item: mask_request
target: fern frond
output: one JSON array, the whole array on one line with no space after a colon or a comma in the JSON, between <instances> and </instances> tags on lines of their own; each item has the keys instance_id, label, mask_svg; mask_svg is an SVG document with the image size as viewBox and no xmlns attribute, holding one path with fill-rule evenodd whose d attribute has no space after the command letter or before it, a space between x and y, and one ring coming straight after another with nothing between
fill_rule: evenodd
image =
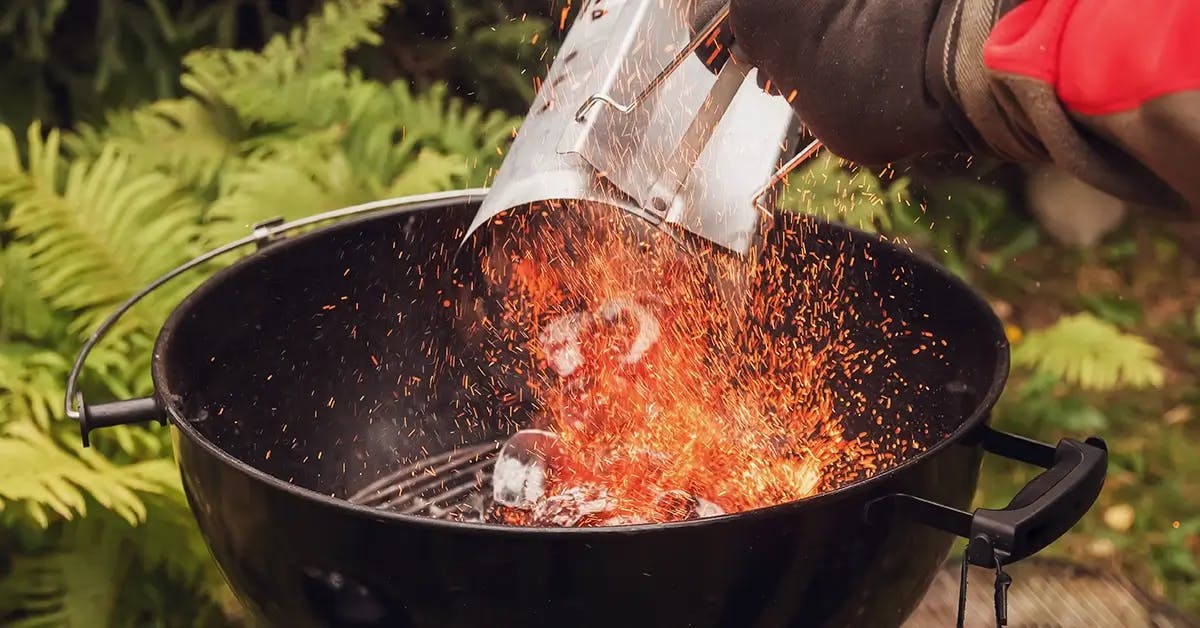
<instances>
[{"instance_id":1,"label":"fern frond","mask_svg":"<svg viewBox=\"0 0 1200 628\"><path fill-rule=\"evenodd\" d=\"M361 176L351 165L345 155L336 144L313 141L276 146L273 154L247 162L226 177L227 190L211 208L210 217L224 223L210 225L210 229L228 230L227 238L245 235L254 223L277 216L290 219L361 202L378 197L382 187Z\"/></svg>"},{"instance_id":2,"label":"fern frond","mask_svg":"<svg viewBox=\"0 0 1200 628\"><path fill-rule=\"evenodd\" d=\"M8 126L0 125L0 182L11 178L24 176L19 147L12 130Z\"/></svg>"},{"instance_id":3,"label":"fern frond","mask_svg":"<svg viewBox=\"0 0 1200 628\"><path fill-rule=\"evenodd\" d=\"M21 242L13 242L0 250L0 342L13 338L40 340L53 336L56 329L60 327L59 318L48 302L40 293L33 273L30 246Z\"/></svg>"},{"instance_id":4,"label":"fern frond","mask_svg":"<svg viewBox=\"0 0 1200 628\"><path fill-rule=\"evenodd\" d=\"M1014 348L1012 355L1014 364L1024 366L1079 388L1101 391L1113 390L1120 387L1162 387L1165 378L1164 371L1158 360L1160 350L1139 336L1123 333L1115 326L1085 312L1064 317L1048 328L1031 332Z\"/></svg>"},{"instance_id":5,"label":"fern frond","mask_svg":"<svg viewBox=\"0 0 1200 628\"><path fill-rule=\"evenodd\" d=\"M95 159L70 162L62 186L45 184L50 171L57 171L59 158L48 149L57 147L57 137L40 152L32 149L27 191L16 201L6 225L28 244L33 274L44 297L57 308L75 313L74 332L87 335L112 308L138 288L197 252L199 205L179 191L169 178L159 173L132 174L129 160L110 145ZM132 317L122 331L137 329L138 321ZM142 320L141 328L153 328L153 321Z\"/></svg>"},{"instance_id":6,"label":"fern frond","mask_svg":"<svg viewBox=\"0 0 1200 628\"><path fill-rule=\"evenodd\" d=\"M220 105L207 105L193 98L157 101L132 110L115 112L107 116L103 126L80 125L75 132L64 137L62 142L75 158L96 160L107 147L112 146L130 158L138 171L156 170L170 175L186 186L203 190L214 184L221 167L238 153L238 143L245 133L235 114Z\"/></svg>"},{"instance_id":7,"label":"fern frond","mask_svg":"<svg viewBox=\"0 0 1200 628\"><path fill-rule=\"evenodd\" d=\"M466 177L469 171L467 161L461 156L446 155L430 149L425 149L420 152L413 164L393 180L385 192L385 196L400 196L451 189L456 181Z\"/></svg>"},{"instance_id":8,"label":"fern frond","mask_svg":"<svg viewBox=\"0 0 1200 628\"><path fill-rule=\"evenodd\" d=\"M165 490L159 476L164 461L152 461L122 466L115 465L94 450L72 443L64 447L31 423L20 422L9 425L0 438L0 510L12 505L24 506L28 517L36 524L46 528L54 518L69 520L87 514L87 497L134 525L146 519L146 506L139 497L138 492L159 493Z\"/></svg>"},{"instance_id":9,"label":"fern frond","mask_svg":"<svg viewBox=\"0 0 1200 628\"><path fill-rule=\"evenodd\" d=\"M361 45L379 43L379 36L373 28L383 19L387 8L395 4L395 0L336 0L325 3L319 12L309 17L302 26L296 28L287 36L275 35L260 52L233 50L199 50L188 55L184 60L186 71L181 80L186 89L206 101L227 103L250 119L272 121L280 103L275 101L287 100L275 88L286 89L299 75L318 76L327 88L336 88L338 80L344 80L343 69L347 52ZM338 70L338 74L326 73L330 70ZM310 85L303 85L298 89L308 89Z\"/></svg>"},{"instance_id":10,"label":"fern frond","mask_svg":"<svg viewBox=\"0 0 1200 628\"><path fill-rule=\"evenodd\" d=\"M400 121L402 138L397 150L403 150L405 146L427 146L445 154L462 155L471 170L471 180L468 184L483 184L483 175L498 167L504 150L509 144L520 123L519 119L498 111L487 112L478 106L469 105L460 99L448 96L448 87L442 83L434 84L420 94L414 94L406 83L398 82L391 85L391 92L396 104L395 120Z\"/></svg>"},{"instance_id":11,"label":"fern frond","mask_svg":"<svg viewBox=\"0 0 1200 628\"><path fill-rule=\"evenodd\" d=\"M0 425L22 421L31 421L42 429L48 429L52 417L58 414L63 395L63 383L69 368L68 360L58 353L23 343L0 343Z\"/></svg>"}]
</instances>

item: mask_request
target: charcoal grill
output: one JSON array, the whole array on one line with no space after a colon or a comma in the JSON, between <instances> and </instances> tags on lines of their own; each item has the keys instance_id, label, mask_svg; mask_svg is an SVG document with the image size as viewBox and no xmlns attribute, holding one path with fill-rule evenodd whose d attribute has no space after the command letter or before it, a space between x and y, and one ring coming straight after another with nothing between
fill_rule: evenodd
<instances>
[{"instance_id":1,"label":"charcoal grill","mask_svg":"<svg viewBox=\"0 0 1200 628\"><path fill-rule=\"evenodd\" d=\"M991 429L987 420L1008 374L1008 348L1001 325L985 302L951 274L875 236L798 215L778 214L768 247L801 247L812 259L865 258L848 278L844 289L885 299L913 328L933 330L951 346L946 359L929 360L900 339L886 341L911 385L896 402L913 406L905 420L886 429L932 434L931 446L886 472L810 498L751 511L684 522L591 528L531 528L479 522L488 507L487 469L505 436L524 426L523 405L498 398L475 376L482 358L457 340L453 309L440 276L477 211L485 189L387 200L285 224L272 223L163 277L118 309L86 344L68 381L67 413L80 421L83 436L106 426L156 420L169 423L184 489L205 540L238 597L256 618L277 626L515 627L710 626L898 626L914 611L957 536L969 538L967 561L994 570L1032 555L1066 532L1092 505L1104 482L1107 455L1099 438L1044 444ZM75 382L88 353L126 308L160 284L217 255L257 243L260 249L212 276L178 305L158 334L152 364L154 396L93 405L84 401ZM968 511L985 451L1046 468L1003 509ZM881 428L863 416L847 428L876 435ZM301 236L289 233L342 218ZM782 322L775 333L797 333Z\"/></svg>"}]
</instances>

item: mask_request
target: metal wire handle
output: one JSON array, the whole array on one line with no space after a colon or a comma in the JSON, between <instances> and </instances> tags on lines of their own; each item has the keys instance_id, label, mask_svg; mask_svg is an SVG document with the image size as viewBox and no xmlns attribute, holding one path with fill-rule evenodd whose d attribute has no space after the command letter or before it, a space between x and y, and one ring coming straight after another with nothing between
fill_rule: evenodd
<instances>
[{"instance_id":1,"label":"metal wire handle","mask_svg":"<svg viewBox=\"0 0 1200 628\"><path fill-rule=\"evenodd\" d=\"M701 44L706 39L717 29L730 13L730 4L728 1L714 16L701 31L696 34L683 49L676 54L664 69L657 74L629 103L621 104L607 94L594 94L587 99L575 113L575 122L583 122L591 108L600 103L610 106L625 114L629 113L639 106L687 60Z\"/></svg>"},{"instance_id":2,"label":"metal wire handle","mask_svg":"<svg viewBox=\"0 0 1200 628\"><path fill-rule=\"evenodd\" d=\"M758 191L752 199L752 205L765 213L770 213L761 203L764 196L785 180L790 173L801 164L813 157L823 146L821 140L814 140L781 166L762 188Z\"/></svg>"},{"instance_id":3,"label":"metal wire handle","mask_svg":"<svg viewBox=\"0 0 1200 628\"><path fill-rule=\"evenodd\" d=\"M70 419L79 420L84 406L83 394L77 390L78 380L88 355L119 319L138 302L150 293L181 274L215 258L248 245L257 243L262 246L280 235L314 224L328 220L349 217L386 209L399 209L442 201L469 201L487 194L488 188L471 189L415 195L375 201L316 214L287 222L270 222L257 224L250 235L218 247L196 257L161 276L128 298L100 324L83 345L68 376L64 403L65 415Z\"/></svg>"}]
</instances>

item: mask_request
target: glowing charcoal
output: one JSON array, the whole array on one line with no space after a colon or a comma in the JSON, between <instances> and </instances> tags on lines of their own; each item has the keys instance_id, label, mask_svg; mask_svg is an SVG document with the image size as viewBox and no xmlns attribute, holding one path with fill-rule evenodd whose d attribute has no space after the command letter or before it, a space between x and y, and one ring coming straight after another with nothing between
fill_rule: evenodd
<instances>
[{"instance_id":1,"label":"glowing charcoal","mask_svg":"<svg viewBox=\"0 0 1200 628\"><path fill-rule=\"evenodd\" d=\"M720 516L726 514L725 510L716 504L702 498L697 498L696 514L697 518L703 518Z\"/></svg>"},{"instance_id":2,"label":"glowing charcoal","mask_svg":"<svg viewBox=\"0 0 1200 628\"><path fill-rule=\"evenodd\" d=\"M663 522L682 521L722 515L726 512L716 504L682 490L668 490L658 495L654 501L656 521Z\"/></svg>"},{"instance_id":3,"label":"glowing charcoal","mask_svg":"<svg viewBox=\"0 0 1200 628\"><path fill-rule=\"evenodd\" d=\"M553 527L575 527L596 525L611 519L610 514L616 506L616 501L611 499L606 489L595 485L581 485L572 487L538 502L532 510L531 523L536 526Z\"/></svg>"},{"instance_id":4,"label":"glowing charcoal","mask_svg":"<svg viewBox=\"0 0 1200 628\"><path fill-rule=\"evenodd\" d=\"M862 269L816 250L772 249L749 265L723 255L685 253L661 231L630 232L617 212L593 212L587 203L564 202L539 208L555 227L546 229L512 216L506 272L501 273L503 340L537 361L514 363L512 370L527 383L531 425L549 431L521 433L505 446L494 472L495 510L488 519L512 525L597 526L684 521L761 508L808 497L887 471L903 452L922 449L904 430L911 408L894 402L905 387L886 342L910 332L888 312L889 303L864 301L856 280ZM747 277L747 300L731 309L714 287L713 277ZM876 427L851 429L861 417L870 417Z\"/></svg>"}]
</instances>

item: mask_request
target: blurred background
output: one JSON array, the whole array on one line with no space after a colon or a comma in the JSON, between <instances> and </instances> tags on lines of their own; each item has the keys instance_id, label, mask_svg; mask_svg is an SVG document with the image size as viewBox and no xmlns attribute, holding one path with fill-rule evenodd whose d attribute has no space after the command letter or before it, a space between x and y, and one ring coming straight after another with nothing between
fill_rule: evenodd
<instances>
[{"instance_id":1,"label":"blurred background","mask_svg":"<svg viewBox=\"0 0 1200 628\"><path fill-rule=\"evenodd\" d=\"M0 4L0 626L227 626L242 621L193 524L171 456L169 432L155 425L112 428L93 436L93 448L81 449L76 425L62 417L63 382L80 344L114 306L157 276L202 251L245 234L260 219L298 216L384 197L486 184L522 118L572 11L561 0L7 0ZM1045 440L1096 432L1107 439L1112 453L1108 484L1092 514L1049 552L1089 566L1114 569L1189 613L1200 613L1200 251L1196 220L1122 204L1052 170L973 163L920 163L869 172L824 156L793 177L784 205L894 237L954 271L990 298L1013 343L1014 373L995 417L999 427ZM149 393L149 348L173 303L228 259L211 265L139 306L91 359L83 381L88 399L107 400ZM1002 506L1031 470L988 459L978 505Z\"/></svg>"}]
</instances>

